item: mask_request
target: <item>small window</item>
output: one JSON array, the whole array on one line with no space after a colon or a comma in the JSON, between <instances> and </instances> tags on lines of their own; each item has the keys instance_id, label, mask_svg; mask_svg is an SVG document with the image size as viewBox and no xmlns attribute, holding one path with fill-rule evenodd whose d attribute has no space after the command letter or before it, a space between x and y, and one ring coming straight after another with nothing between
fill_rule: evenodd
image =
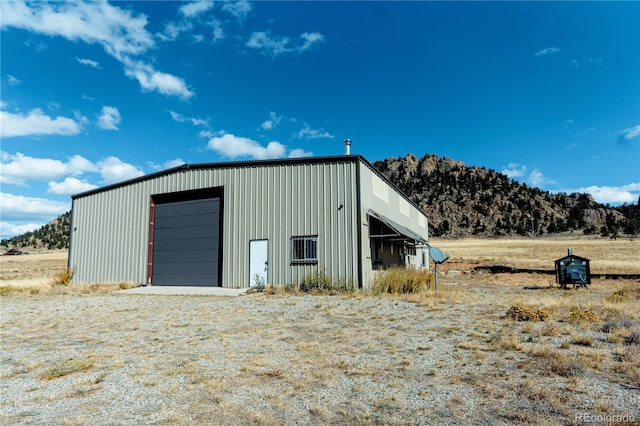
<instances>
[{"instance_id":1,"label":"small window","mask_svg":"<svg viewBox=\"0 0 640 426\"><path fill-rule=\"evenodd\" d=\"M291 239L292 259L292 263L317 263L317 236L306 236L304 237L294 237Z\"/></svg>"}]
</instances>

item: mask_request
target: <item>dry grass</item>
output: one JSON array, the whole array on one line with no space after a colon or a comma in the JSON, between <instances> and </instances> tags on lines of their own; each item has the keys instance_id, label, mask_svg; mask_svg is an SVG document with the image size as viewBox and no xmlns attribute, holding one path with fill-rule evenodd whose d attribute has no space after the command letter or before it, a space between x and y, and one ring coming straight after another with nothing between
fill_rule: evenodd
<instances>
[{"instance_id":1,"label":"dry grass","mask_svg":"<svg viewBox=\"0 0 640 426\"><path fill-rule=\"evenodd\" d=\"M66 268L54 274L54 276L51 282L51 286L67 286L70 284L73 277L75 273L75 269Z\"/></svg>"},{"instance_id":2,"label":"dry grass","mask_svg":"<svg viewBox=\"0 0 640 426\"><path fill-rule=\"evenodd\" d=\"M127 296L110 294L99 286L51 286L32 295L33 287L13 287L3 299L0 333L0 380L17 392L3 396L5 407L22 407L20 412L3 410L0 419L3 424L37 424L55 417L57 407L76 414L64 420L69 424L104 424L96 407L109 405L111 415L123 424L150 423L162 425L203 424L342 424L346 425L451 423L456 424L572 424L578 411L640 415L640 322L638 282L627 280L595 280L588 290L564 291L548 284L548 277L535 274L514 275L463 274L442 276L438 293L431 288L419 293L374 295L357 291L315 296L281 287L266 288L265 292L234 299L198 297ZM538 290L524 290L523 284L545 287ZM475 260L459 258L458 266ZM545 321L521 321L525 312L528 318ZM514 315L505 315L514 306ZM92 294L81 298L74 294Z\"/></svg>"},{"instance_id":3,"label":"dry grass","mask_svg":"<svg viewBox=\"0 0 640 426\"><path fill-rule=\"evenodd\" d=\"M434 275L425 269L403 268L395 266L377 273L373 285L373 293L377 295L384 294L411 294L424 292L434 287L435 279Z\"/></svg>"},{"instance_id":4,"label":"dry grass","mask_svg":"<svg viewBox=\"0 0 640 426\"><path fill-rule=\"evenodd\" d=\"M48 368L37 376L39 380L54 380L71 374L78 373L87 372L94 368L94 364L90 362L79 360L70 359L58 363Z\"/></svg>"},{"instance_id":5,"label":"dry grass","mask_svg":"<svg viewBox=\"0 0 640 426\"><path fill-rule=\"evenodd\" d=\"M137 284L129 283L107 284L79 284L70 286L66 285L54 284L55 277L50 284L41 284L37 286L0 285L0 296L5 296L14 294L31 295L63 295L61 294L75 295L108 294L114 291L137 287Z\"/></svg>"},{"instance_id":6,"label":"dry grass","mask_svg":"<svg viewBox=\"0 0 640 426\"><path fill-rule=\"evenodd\" d=\"M544 236L533 240L525 238L497 239L470 239L446 240L432 239L431 244L450 253L451 259L442 265L443 271L450 269L468 270L470 266L487 264L496 265L502 265L530 269L554 269L554 261L567 255L567 248L572 248L573 254L590 259L591 274L618 273L640 274L640 242L630 239L620 239L614 240L608 239L579 237L573 238L555 238Z\"/></svg>"},{"instance_id":7,"label":"dry grass","mask_svg":"<svg viewBox=\"0 0 640 426\"><path fill-rule=\"evenodd\" d=\"M56 250L41 253L16 256L0 256L0 297L12 294L35 295L78 294L106 294L117 290L135 287L138 284L126 283L69 285L75 271L67 267L68 252L64 250Z\"/></svg>"}]
</instances>

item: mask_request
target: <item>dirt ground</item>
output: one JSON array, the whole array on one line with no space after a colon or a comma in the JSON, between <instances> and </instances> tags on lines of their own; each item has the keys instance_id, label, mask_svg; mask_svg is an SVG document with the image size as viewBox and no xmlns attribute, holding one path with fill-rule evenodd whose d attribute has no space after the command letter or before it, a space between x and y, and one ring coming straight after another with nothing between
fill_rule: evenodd
<instances>
[{"instance_id":1,"label":"dirt ground","mask_svg":"<svg viewBox=\"0 0 640 426\"><path fill-rule=\"evenodd\" d=\"M136 296L76 287L50 288L51 274L66 269L66 251L0 258L0 424L110 425L115 424L203 425L254 424L260 425L489 424L584 424L638 424L640 418L640 283L636 280L595 280L588 290L559 290L552 276L536 274L505 274L471 273L470 265L491 263L525 267L530 241L493 243L494 256L487 255L486 242L437 241L443 249L455 254L449 268L443 267L438 294L432 289L416 295L378 296L359 292L332 296L258 293L234 298L179 296ZM637 243L616 248L625 252L611 258L628 271L636 270ZM559 242L538 262L551 268L547 260L565 256L567 242ZM605 240L573 250L577 254L605 252L612 247ZM11 291L25 285L33 291Z\"/></svg>"}]
</instances>

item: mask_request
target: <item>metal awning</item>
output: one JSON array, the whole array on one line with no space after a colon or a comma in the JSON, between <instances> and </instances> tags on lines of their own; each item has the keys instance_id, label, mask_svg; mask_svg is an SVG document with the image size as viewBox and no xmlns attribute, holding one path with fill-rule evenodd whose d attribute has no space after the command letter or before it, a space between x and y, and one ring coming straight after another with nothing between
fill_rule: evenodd
<instances>
[{"instance_id":1,"label":"metal awning","mask_svg":"<svg viewBox=\"0 0 640 426\"><path fill-rule=\"evenodd\" d=\"M372 210L368 210L367 214L372 217L373 217L381 222L391 229L395 234L387 235L389 234L381 235L370 235L370 237L375 237L379 238L388 237L405 237L401 239L407 239L412 240L418 243L427 244L428 240L424 237L419 234L400 224Z\"/></svg>"}]
</instances>

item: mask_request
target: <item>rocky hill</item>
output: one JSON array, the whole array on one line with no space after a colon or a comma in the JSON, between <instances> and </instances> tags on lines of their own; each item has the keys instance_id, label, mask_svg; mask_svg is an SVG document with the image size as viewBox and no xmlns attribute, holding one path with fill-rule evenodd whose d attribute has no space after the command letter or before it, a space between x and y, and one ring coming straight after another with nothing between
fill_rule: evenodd
<instances>
[{"instance_id":1,"label":"rocky hill","mask_svg":"<svg viewBox=\"0 0 640 426\"><path fill-rule=\"evenodd\" d=\"M627 205L615 208L596 203L589 194L554 194L516 182L504 174L482 167L468 167L463 162L428 154L420 159L411 154L401 158L390 158L373 163L377 169L415 202L429 217L431 235L441 237L530 235L534 228L536 235L568 232L616 237L625 234L635 235L640 232L640 205L632 206Z\"/></svg>"},{"instance_id":2,"label":"rocky hill","mask_svg":"<svg viewBox=\"0 0 640 426\"><path fill-rule=\"evenodd\" d=\"M70 212L67 212L48 223L37 230L32 232L28 232L18 236L0 241L0 248L3 251L9 248L38 249L67 249L69 245Z\"/></svg>"},{"instance_id":3,"label":"rocky hill","mask_svg":"<svg viewBox=\"0 0 640 426\"><path fill-rule=\"evenodd\" d=\"M410 154L402 158L389 158L372 164L386 177L413 200L429 217L430 235L439 237L531 235L532 226L537 235L563 233L572 233L610 237L626 235L636 235L640 233L640 204L611 207L596 203L589 194L554 194L513 181L504 174L482 167L468 167L462 162L429 154L420 159ZM69 240L70 212L60 216L38 230L0 241L0 249L5 250L12 247L40 249L68 248Z\"/></svg>"}]
</instances>

